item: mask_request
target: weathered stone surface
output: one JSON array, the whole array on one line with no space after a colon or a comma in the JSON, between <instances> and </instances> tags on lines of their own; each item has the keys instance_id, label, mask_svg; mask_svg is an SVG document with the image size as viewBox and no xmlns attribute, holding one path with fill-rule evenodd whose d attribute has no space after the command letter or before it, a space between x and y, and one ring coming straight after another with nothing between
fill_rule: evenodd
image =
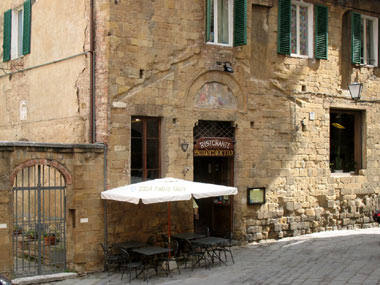
<instances>
[{"instance_id":1,"label":"weathered stone surface","mask_svg":"<svg viewBox=\"0 0 380 285\"><path fill-rule=\"evenodd\" d=\"M96 64L95 81L96 141L108 142L107 188L120 186L131 182L131 115L161 117L161 175L193 180L195 168L192 144L195 124L202 120L231 122L235 127L234 164L234 183L240 190L234 201L234 231L249 241L304 234L309 232L344 228L365 227L372 223L371 212L378 208L380 151L379 105L370 101L380 99L379 67L352 66L346 54L350 45L341 39L344 32L343 17L347 8L327 1L310 0L306 2L326 5L329 10L329 35L328 60L285 56L277 53L278 1L256 0L248 1L247 46L229 47L204 43L204 1L126 0L120 1L98 0L95 8ZM2 93L0 100L0 139L52 142L90 142L90 80L89 55L80 56L43 67L0 77ZM68 207L76 212L76 218L89 217L88 225L78 224L68 231L68 262L71 268L81 271L101 269L102 254L98 243L104 239L101 229L103 224L103 204L98 196L104 185L102 153L93 152L85 154L83 150L54 152L47 148L38 150L26 148L0 162L0 216L8 225L11 215L8 176L19 164L32 159L53 159L65 165L74 179L68 189ZM30 54L9 63L0 63L0 67L10 72L67 57L89 50L89 1L57 1L57 7L74 13L51 13L51 0L38 0L33 6L32 44L47 52L39 53L37 48ZM330 109L356 110L363 113L363 167L356 175L347 173L339 175L330 171ZM133 205L111 202L108 206L109 242L131 239L145 240L152 233L156 235L167 231L167 205ZM201 88L215 84L227 89L234 103L223 109L220 101L200 106L194 104ZM172 226L174 231L193 231L193 218L191 202L174 203ZM247 187L266 187L266 205L247 205ZM364 82L363 101L353 102L347 90L347 82ZM355 2L354 11L369 10L379 14L379 5L368 0ZM0 14L21 4L21 0L0 1ZM27 101L28 119L24 122L19 115L20 101ZM235 73L226 73L217 65L219 61L230 61ZM53 27L47 32L55 38L37 38L36 29L43 29ZM179 138L191 143L186 154L179 148ZM0 235L10 247L11 233L5 230ZM5 158L10 150L3 150L0 157ZM0 258L0 264L12 264ZM73 24L74 28L57 30ZM0 29L0 42L4 36Z\"/></svg>"}]
</instances>

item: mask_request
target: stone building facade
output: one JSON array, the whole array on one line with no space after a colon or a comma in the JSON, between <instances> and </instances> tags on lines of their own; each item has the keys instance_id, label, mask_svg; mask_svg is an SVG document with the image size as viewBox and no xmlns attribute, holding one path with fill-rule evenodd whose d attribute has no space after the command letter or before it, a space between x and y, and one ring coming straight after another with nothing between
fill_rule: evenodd
<instances>
[{"instance_id":1,"label":"stone building facade","mask_svg":"<svg viewBox=\"0 0 380 285\"><path fill-rule=\"evenodd\" d=\"M81 143L101 142L107 144L106 187L111 188L145 179L168 176L190 180L231 185L238 187L239 195L198 201L199 217L194 220L191 202L175 203L173 213L173 232L188 231L201 224L208 226L215 235L232 230L241 241L249 242L335 229L374 226L370 213L378 208L379 180L378 122L380 85L379 52L379 1L266 0L194 1L157 0L153 1L109 0L56 2L40 0L32 2L32 19L31 54L0 64L2 68L17 68L18 61L40 63L50 53L35 53L39 46L38 41L54 44L54 60L67 50L61 45L71 45L72 54L86 53L59 63L0 77L2 90L0 139L10 141L25 140L42 142ZM115 202L107 202L107 237L110 243L128 239L145 239L154 232L157 236L166 230L166 205L138 206ZM56 43L39 35L38 23L48 21L52 9L70 23L73 17L79 21L69 37L59 36ZM99 269L101 262L96 265L73 259L69 267L84 271ZM363 83L363 91L359 100L352 100L348 88L352 82ZM0 4L2 12L24 1L8 0ZM28 120L21 120L20 101L27 101ZM99 197L93 215L102 216L104 210ZM90 57L93 38L95 72L92 78ZM100 249L93 247L93 254L101 261L102 255ZM3 199L4 207L12 207L12 199ZM54 108L54 103L61 107L57 97L65 103L65 108ZM51 77L53 72L62 85L56 84ZM87 185L85 177L74 182ZM102 242L103 236L98 233L94 239ZM85 169L87 161L80 160ZM33 75L39 71L45 76ZM91 89L95 95L91 101ZM81 237L88 238L84 231Z\"/></svg>"}]
</instances>

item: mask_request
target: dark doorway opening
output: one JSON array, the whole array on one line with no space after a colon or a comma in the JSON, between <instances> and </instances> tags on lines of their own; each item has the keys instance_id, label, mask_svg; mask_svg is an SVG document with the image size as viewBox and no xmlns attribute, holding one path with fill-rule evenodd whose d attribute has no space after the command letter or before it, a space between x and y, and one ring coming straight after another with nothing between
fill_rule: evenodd
<instances>
[{"instance_id":1,"label":"dark doorway opening","mask_svg":"<svg viewBox=\"0 0 380 285\"><path fill-rule=\"evenodd\" d=\"M215 197L196 200L199 208L199 218L194 220L195 229L196 231L203 227L207 227L210 229L210 233L215 236L222 236L232 231L232 224L233 196L221 196L219 197ZM194 157L194 181L199 182L209 183L229 186L233 186L233 157Z\"/></svg>"}]
</instances>

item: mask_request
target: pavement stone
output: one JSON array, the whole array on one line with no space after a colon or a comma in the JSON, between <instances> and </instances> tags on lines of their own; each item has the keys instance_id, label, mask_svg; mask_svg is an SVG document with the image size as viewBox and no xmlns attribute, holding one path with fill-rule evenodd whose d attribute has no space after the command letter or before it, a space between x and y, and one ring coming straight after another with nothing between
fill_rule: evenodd
<instances>
[{"instance_id":1,"label":"pavement stone","mask_svg":"<svg viewBox=\"0 0 380 285\"><path fill-rule=\"evenodd\" d=\"M181 268L181 274L174 270L169 278L164 274L157 275L152 274L148 282L144 282L143 278L133 279L131 284L179 284L183 285L192 284L200 285L205 284L215 284L219 285L228 284L250 285L254 284L283 285L304 284L308 285L319 284L380 284L380 247L378 243L380 239L380 227L365 229L324 232L290 238L286 238L281 240L256 243L240 247L234 247L233 252L235 264L229 259L228 266L220 265L215 265L209 270L202 267L196 267L193 272L188 268ZM128 283L128 276L124 276L122 281L120 273L113 273L109 277L107 273L101 272L74 279L48 283L54 285L116 285Z\"/></svg>"}]
</instances>

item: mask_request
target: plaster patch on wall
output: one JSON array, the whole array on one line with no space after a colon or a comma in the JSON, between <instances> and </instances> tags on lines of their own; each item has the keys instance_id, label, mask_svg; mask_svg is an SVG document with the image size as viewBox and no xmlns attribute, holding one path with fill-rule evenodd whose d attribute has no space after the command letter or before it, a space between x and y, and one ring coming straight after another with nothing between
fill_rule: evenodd
<instances>
[{"instance_id":1,"label":"plaster patch on wall","mask_svg":"<svg viewBox=\"0 0 380 285\"><path fill-rule=\"evenodd\" d=\"M113 102L112 105L113 108L126 108L127 104L123 102Z\"/></svg>"},{"instance_id":2,"label":"plaster patch on wall","mask_svg":"<svg viewBox=\"0 0 380 285\"><path fill-rule=\"evenodd\" d=\"M27 105L26 101L20 101L20 120L22 121L27 119Z\"/></svg>"},{"instance_id":3,"label":"plaster patch on wall","mask_svg":"<svg viewBox=\"0 0 380 285\"><path fill-rule=\"evenodd\" d=\"M229 87L221 83L217 82L208 82L202 86L195 97L194 104L195 106L205 108L219 108L236 109L237 105L236 99Z\"/></svg>"}]
</instances>

